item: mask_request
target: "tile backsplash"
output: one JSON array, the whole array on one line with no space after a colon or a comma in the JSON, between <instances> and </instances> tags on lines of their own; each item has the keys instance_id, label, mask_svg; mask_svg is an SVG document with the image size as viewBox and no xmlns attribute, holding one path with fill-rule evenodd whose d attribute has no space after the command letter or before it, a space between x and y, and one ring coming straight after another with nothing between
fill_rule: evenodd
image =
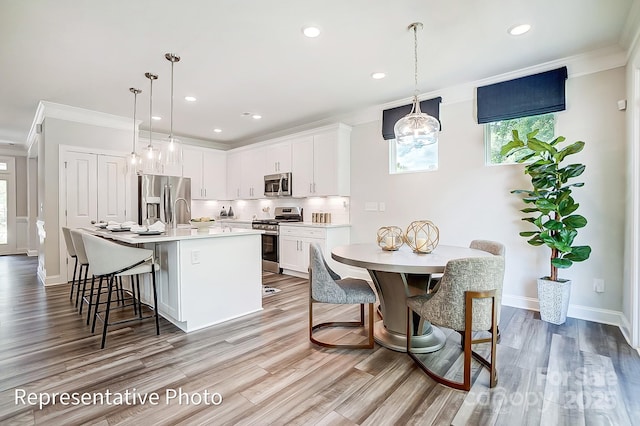
<instances>
[{"instance_id":1,"label":"tile backsplash","mask_svg":"<svg viewBox=\"0 0 640 426\"><path fill-rule=\"evenodd\" d=\"M228 212L231 205L236 219L249 220L256 218L260 219L273 218L275 207L282 207L295 206L303 208L303 218L305 222L312 222L312 213L330 213L332 223L339 224L350 224L350 197L313 197L309 198L281 198L250 200L225 201L191 200L192 217L208 216L218 218L220 213L223 208Z\"/></svg>"}]
</instances>

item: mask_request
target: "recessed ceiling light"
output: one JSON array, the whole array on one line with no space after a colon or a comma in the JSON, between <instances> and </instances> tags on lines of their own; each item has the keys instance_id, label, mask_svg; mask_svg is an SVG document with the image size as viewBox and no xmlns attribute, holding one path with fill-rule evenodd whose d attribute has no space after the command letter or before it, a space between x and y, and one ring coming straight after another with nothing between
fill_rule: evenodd
<instances>
[{"instance_id":1,"label":"recessed ceiling light","mask_svg":"<svg viewBox=\"0 0 640 426\"><path fill-rule=\"evenodd\" d=\"M213 131L216 133L220 133L223 131L219 128L215 128Z\"/></svg>"},{"instance_id":2,"label":"recessed ceiling light","mask_svg":"<svg viewBox=\"0 0 640 426\"><path fill-rule=\"evenodd\" d=\"M186 101L191 102L195 102L196 100L196 98L192 96L186 96L185 99Z\"/></svg>"},{"instance_id":3,"label":"recessed ceiling light","mask_svg":"<svg viewBox=\"0 0 640 426\"><path fill-rule=\"evenodd\" d=\"M320 30L318 27L312 26L304 26L302 30L303 34L307 37L312 38L318 37L320 34Z\"/></svg>"},{"instance_id":4,"label":"recessed ceiling light","mask_svg":"<svg viewBox=\"0 0 640 426\"><path fill-rule=\"evenodd\" d=\"M252 117L253 119L258 120L262 118L262 116L258 114L253 114Z\"/></svg>"},{"instance_id":5,"label":"recessed ceiling light","mask_svg":"<svg viewBox=\"0 0 640 426\"><path fill-rule=\"evenodd\" d=\"M371 74L371 77L374 79L382 79L386 77L386 74L383 72L375 72Z\"/></svg>"},{"instance_id":6,"label":"recessed ceiling light","mask_svg":"<svg viewBox=\"0 0 640 426\"><path fill-rule=\"evenodd\" d=\"M518 24L513 26L508 29L508 33L515 36L521 35L526 33L531 29L531 25L529 24Z\"/></svg>"},{"instance_id":7,"label":"recessed ceiling light","mask_svg":"<svg viewBox=\"0 0 640 426\"><path fill-rule=\"evenodd\" d=\"M156 121L158 121L162 119L160 116L152 116L152 119Z\"/></svg>"}]
</instances>

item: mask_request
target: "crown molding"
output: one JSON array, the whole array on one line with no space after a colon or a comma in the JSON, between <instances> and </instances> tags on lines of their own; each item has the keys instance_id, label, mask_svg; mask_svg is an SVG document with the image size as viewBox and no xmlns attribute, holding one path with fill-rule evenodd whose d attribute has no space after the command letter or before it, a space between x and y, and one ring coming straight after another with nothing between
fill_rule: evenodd
<instances>
[{"instance_id":1,"label":"crown molding","mask_svg":"<svg viewBox=\"0 0 640 426\"><path fill-rule=\"evenodd\" d=\"M43 122L45 118L52 118L103 127L125 130L131 130L132 119L125 117L115 115L62 104L55 103L47 101L40 101L37 108L27 139L27 145L30 146L35 140L38 133L38 128ZM136 127L138 127L143 120L136 120Z\"/></svg>"}]
</instances>

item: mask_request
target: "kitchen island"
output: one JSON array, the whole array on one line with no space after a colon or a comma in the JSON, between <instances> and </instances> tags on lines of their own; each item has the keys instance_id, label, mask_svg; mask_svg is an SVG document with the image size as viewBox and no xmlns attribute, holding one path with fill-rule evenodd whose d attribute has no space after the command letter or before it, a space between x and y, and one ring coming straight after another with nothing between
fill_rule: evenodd
<instances>
[{"instance_id":1,"label":"kitchen island","mask_svg":"<svg viewBox=\"0 0 640 426\"><path fill-rule=\"evenodd\" d=\"M93 231L95 234L118 241L154 250L158 269L156 273L157 278L158 308L160 314L185 332L190 332L251 313L262 309L261 231L255 230L215 226L201 230L185 228L171 229L160 235L142 235L126 232ZM149 279L144 284L143 296L152 294Z\"/></svg>"}]
</instances>

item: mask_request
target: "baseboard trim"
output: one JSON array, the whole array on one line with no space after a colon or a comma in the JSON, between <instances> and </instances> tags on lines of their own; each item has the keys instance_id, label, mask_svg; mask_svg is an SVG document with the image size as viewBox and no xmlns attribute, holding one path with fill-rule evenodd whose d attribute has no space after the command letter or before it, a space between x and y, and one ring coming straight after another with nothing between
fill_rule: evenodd
<instances>
[{"instance_id":1,"label":"baseboard trim","mask_svg":"<svg viewBox=\"0 0 640 426\"><path fill-rule=\"evenodd\" d=\"M624 324L624 316L622 312L585 306L581 305L570 304L567 316L573 318L601 323L618 326L624 334L623 326ZM503 305L525 309L539 311L539 304L538 299L534 298L509 295L503 295L502 300Z\"/></svg>"},{"instance_id":2,"label":"baseboard trim","mask_svg":"<svg viewBox=\"0 0 640 426\"><path fill-rule=\"evenodd\" d=\"M32 250L30 249L26 251L27 256L33 257L38 256L38 250Z\"/></svg>"}]
</instances>

